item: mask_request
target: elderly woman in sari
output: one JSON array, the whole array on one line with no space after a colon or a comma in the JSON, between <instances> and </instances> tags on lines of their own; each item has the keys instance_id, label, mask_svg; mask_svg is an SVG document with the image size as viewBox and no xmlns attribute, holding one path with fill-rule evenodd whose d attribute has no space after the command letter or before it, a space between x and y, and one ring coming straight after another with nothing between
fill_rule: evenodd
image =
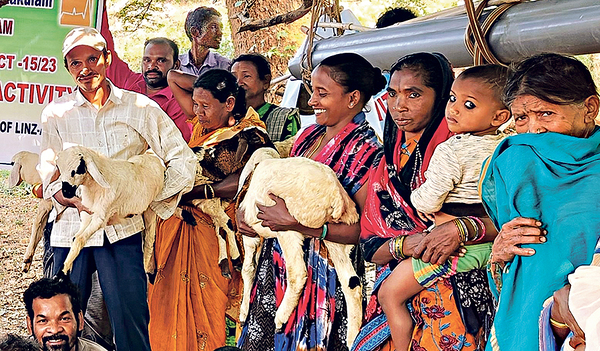
<instances>
[{"instance_id":1,"label":"elderly woman in sari","mask_svg":"<svg viewBox=\"0 0 600 351\"><path fill-rule=\"evenodd\" d=\"M281 332L275 333L275 312L282 299L286 287L285 258L276 239L267 239L263 246L251 297L249 314L238 344L242 350L266 351L271 350L347 350L346 339L346 308L335 268L331 265L327 248L320 239L324 232L328 241L358 245L360 224L350 226L342 224L328 223L327 227L314 229L302 226L290 215L282 199L276 198L276 205L269 207L259 206L263 214L258 216L266 226L275 231L294 230L302 233L309 238L305 241L304 250L309 276L297 307ZM309 103L314 109L317 123L306 128L298 137L290 155L307 157L331 167L344 188L362 210L365 204L369 167L381 149L375 134L365 119L363 108L370 98L385 87L386 81L380 71L358 54L345 53L332 56L322 61L312 73L312 93ZM238 225L241 231L251 235L244 223L238 219Z\"/></svg>"},{"instance_id":2,"label":"elderly woman in sari","mask_svg":"<svg viewBox=\"0 0 600 351\"><path fill-rule=\"evenodd\" d=\"M153 350L162 351L212 350L226 344L226 316L236 320L241 296L241 278L234 270L233 280L224 278L218 263L217 235L211 218L185 201L213 196L229 199L236 195L238 175L234 173L218 183L213 183L210 189L203 185L196 186L193 190L182 197L180 206L192 214L198 224L193 226L176 217L159 222L155 246L157 273L154 284L149 288L150 324L150 341ZM207 72L198 78L175 71L169 72L169 82L175 96L185 110L193 110L196 117L192 120L195 125L189 145L191 147L201 146L210 147L233 137L246 128L252 126L266 127L252 108L246 112L244 91L238 88L235 77L227 71L216 69ZM233 218L234 206L232 205L225 211Z\"/></svg>"},{"instance_id":3,"label":"elderly woman in sari","mask_svg":"<svg viewBox=\"0 0 600 351\"><path fill-rule=\"evenodd\" d=\"M481 193L491 218L501 231L494 243L490 261L494 284L491 290L499 294L499 302L487 350L555 350L572 329L575 333L575 344L583 339L583 333L569 310L567 299L569 288L567 278L577 267L590 264L600 232L600 219L598 215L600 200L600 132L594 121L600 108L598 94L590 73L584 65L575 59L556 54L542 54L525 60L515 66L505 89L505 102L511 109L519 135L507 139L500 144L482 172ZM542 320L548 327L540 329L537 324L545 301L554 295L557 303L548 305Z\"/></svg>"},{"instance_id":4,"label":"elderly woman in sari","mask_svg":"<svg viewBox=\"0 0 600 351\"><path fill-rule=\"evenodd\" d=\"M423 261L441 264L461 246L457 226L450 222L440 225L427 234L429 224L420 219L410 201L410 193L424 182L423 175L436 146L451 136L444 115L453 79L452 67L443 55L435 53L416 53L404 57L392 66L390 82L388 88L388 110L384 132L384 156L372 169L370 176L370 187L362 220L361 243L367 260L377 263L380 267L372 296L366 309L365 322L352 349L361 351L384 350L395 350L390 334L387 318L379 303L378 297L382 284L390 275L392 270L403 257L422 256ZM485 343L486 327L490 325L493 314L492 300L484 270L475 269L438 282L415 297L409 307L416 325L412 333L411 350L481 350ZM480 205L462 205L451 207L443 207L442 212L458 217L469 215L479 217L477 230L484 230L481 226L487 227L484 241L491 242L497 233ZM469 226L468 231L476 230ZM398 243L403 243L398 250Z\"/></svg>"}]
</instances>

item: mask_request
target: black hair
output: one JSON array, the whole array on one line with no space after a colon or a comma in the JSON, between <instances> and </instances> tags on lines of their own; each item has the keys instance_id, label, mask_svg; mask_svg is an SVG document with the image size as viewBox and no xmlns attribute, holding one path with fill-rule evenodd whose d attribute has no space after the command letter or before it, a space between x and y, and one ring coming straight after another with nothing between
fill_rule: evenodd
<instances>
[{"instance_id":1,"label":"black hair","mask_svg":"<svg viewBox=\"0 0 600 351\"><path fill-rule=\"evenodd\" d=\"M0 340L0 351L42 351L38 343L32 339L17 335L13 334L8 334Z\"/></svg>"},{"instance_id":2,"label":"black hair","mask_svg":"<svg viewBox=\"0 0 600 351\"><path fill-rule=\"evenodd\" d=\"M102 51L102 55L104 56L105 60L107 59L108 55L108 51L105 47ZM63 62L64 66L67 70L67 71L69 70L68 67L66 56L66 54L63 59Z\"/></svg>"},{"instance_id":3,"label":"black hair","mask_svg":"<svg viewBox=\"0 0 600 351\"><path fill-rule=\"evenodd\" d=\"M382 28L390 26L394 24L406 21L418 17L411 10L404 8L392 8L388 9L382 14L380 16L377 20L376 24L376 28Z\"/></svg>"},{"instance_id":4,"label":"black hair","mask_svg":"<svg viewBox=\"0 0 600 351\"><path fill-rule=\"evenodd\" d=\"M205 6L201 6L197 8L188 12L185 23L185 32L191 42L193 40L192 35L192 28L195 28L202 32L202 27L211 19L216 17L220 19L221 15L215 8Z\"/></svg>"},{"instance_id":5,"label":"black hair","mask_svg":"<svg viewBox=\"0 0 600 351\"><path fill-rule=\"evenodd\" d=\"M55 296L63 294L68 295L77 322L79 322L78 316L81 311L80 293L76 285L72 283L68 277L62 275L54 278L43 278L30 284L26 291L24 292L23 299L28 315L32 322L34 318L33 304L33 300L38 298L45 299L49 299Z\"/></svg>"},{"instance_id":6,"label":"black hair","mask_svg":"<svg viewBox=\"0 0 600 351\"><path fill-rule=\"evenodd\" d=\"M212 351L240 351L243 350L237 347L229 346L224 346L215 349Z\"/></svg>"},{"instance_id":7,"label":"black hair","mask_svg":"<svg viewBox=\"0 0 600 351\"><path fill-rule=\"evenodd\" d=\"M508 76L508 68L500 65L492 64L486 64L488 65L483 65L471 67L463 71L456 79L474 79L482 81L490 87L494 94L494 98L504 105L502 97L504 88L506 84Z\"/></svg>"},{"instance_id":8,"label":"black hair","mask_svg":"<svg viewBox=\"0 0 600 351\"><path fill-rule=\"evenodd\" d=\"M424 85L438 92L444 92L447 90L442 88L445 82L441 73L442 69L440 66L440 62L444 62L451 69L451 64L442 54L436 53L429 54L425 53L416 53L407 55L398 60L390 69L390 77L395 72L403 69L407 69L419 75L422 79ZM442 100L444 100L444 107L447 100L448 96L441 96ZM448 95L449 93L449 86L448 88Z\"/></svg>"},{"instance_id":9,"label":"black hair","mask_svg":"<svg viewBox=\"0 0 600 351\"><path fill-rule=\"evenodd\" d=\"M410 197L415 171L419 170L423 161L423 155L444 117L445 107L448 100L451 86L454 79L451 65L445 56L439 53L420 52L407 55L401 58L391 67L390 77L396 72L405 69L410 70L422 78L423 84L435 91L435 100L432 108L430 121L423 131L417 145L421 152L413 152L406 163L396 176L390 176L391 184L407 203L411 206ZM393 162L396 143L404 140L398 141L398 128L388 109L384 128L383 143L385 159L389 170L397 169Z\"/></svg>"},{"instance_id":10,"label":"black hair","mask_svg":"<svg viewBox=\"0 0 600 351\"><path fill-rule=\"evenodd\" d=\"M251 53L249 54L244 54L240 55L233 60L230 66L230 70L233 65L238 62L249 62L253 64L257 71L260 80L265 81L267 75L272 75L270 64L268 60L264 56L257 53Z\"/></svg>"},{"instance_id":11,"label":"black hair","mask_svg":"<svg viewBox=\"0 0 600 351\"><path fill-rule=\"evenodd\" d=\"M235 99L235 104L232 113L236 120L240 120L245 115L246 111L245 91L238 87L235 76L227 70L219 69L212 69L207 71L197 78L193 86L195 88L201 88L210 92L214 98L223 104L232 95Z\"/></svg>"},{"instance_id":12,"label":"black hair","mask_svg":"<svg viewBox=\"0 0 600 351\"><path fill-rule=\"evenodd\" d=\"M560 105L565 105L583 103L589 96L598 96L598 92L590 72L586 66L575 58L563 55L550 53L545 53L530 57L510 67L509 76L503 94L504 103L510 107L513 101L520 95L531 95L549 103Z\"/></svg>"},{"instance_id":13,"label":"black hair","mask_svg":"<svg viewBox=\"0 0 600 351\"><path fill-rule=\"evenodd\" d=\"M325 67L329 70L328 74L330 78L343 87L345 93L351 92L357 90L361 93L362 104L366 104L371 97L385 88L387 84L387 82L380 69L371 65L364 57L354 53L342 53L328 57L319 63L316 69L320 67Z\"/></svg>"},{"instance_id":14,"label":"black hair","mask_svg":"<svg viewBox=\"0 0 600 351\"><path fill-rule=\"evenodd\" d=\"M175 64L179 58L179 50L178 46L174 41L167 38L161 37L154 37L156 38L151 38L146 40L144 44L144 49L150 44L168 44L171 48L173 52L173 64Z\"/></svg>"}]
</instances>

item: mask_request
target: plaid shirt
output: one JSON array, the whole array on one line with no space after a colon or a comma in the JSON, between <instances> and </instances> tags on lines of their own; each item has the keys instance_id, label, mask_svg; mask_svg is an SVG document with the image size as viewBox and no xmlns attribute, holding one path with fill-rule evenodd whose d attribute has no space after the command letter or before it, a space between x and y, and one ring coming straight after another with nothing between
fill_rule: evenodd
<instances>
[{"instance_id":1,"label":"plaid shirt","mask_svg":"<svg viewBox=\"0 0 600 351\"><path fill-rule=\"evenodd\" d=\"M61 183L57 181L49 183L55 168L54 164L55 154L73 144L87 147L111 158L124 159L144 153L149 147L166 163L165 184L162 192L156 199L153 208L161 218L166 219L172 215L182 194L192 189L195 173L195 158L173 122L154 101L141 94L119 89L109 82L111 90L107 103L98 110L88 102L77 89L72 93L55 100L42 111L43 134L39 167L44 179L44 198L49 199L61 189ZM80 219L77 209L70 207L66 208L53 200L56 213L61 213L54 223L51 238L51 245L57 247L70 247L74 235L80 228ZM111 244L141 231L144 227L141 216L136 215L116 225L107 227L98 231L91 237L86 246L103 246L104 233Z\"/></svg>"}]
</instances>

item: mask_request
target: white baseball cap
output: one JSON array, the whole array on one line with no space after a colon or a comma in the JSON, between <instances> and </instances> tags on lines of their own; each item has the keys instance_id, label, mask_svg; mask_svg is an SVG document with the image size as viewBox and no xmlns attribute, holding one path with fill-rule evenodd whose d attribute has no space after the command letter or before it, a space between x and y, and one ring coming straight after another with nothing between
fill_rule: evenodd
<instances>
[{"instance_id":1,"label":"white baseball cap","mask_svg":"<svg viewBox=\"0 0 600 351\"><path fill-rule=\"evenodd\" d=\"M94 28L90 27L78 27L70 31L66 36L63 43L63 47L62 51L63 55L63 58L74 48L82 45L91 47L101 51L105 50L107 46L106 42L102 35Z\"/></svg>"}]
</instances>

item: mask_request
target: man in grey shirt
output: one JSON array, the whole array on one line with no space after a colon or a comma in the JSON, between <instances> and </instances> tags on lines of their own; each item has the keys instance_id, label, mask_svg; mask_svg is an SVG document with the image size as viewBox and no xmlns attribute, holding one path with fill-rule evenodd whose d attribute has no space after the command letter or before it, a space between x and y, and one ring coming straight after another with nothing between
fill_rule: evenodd
<instances>
[{"instance_id":1,"label":"man in grey shirt","mask_svg":"<svg viewBox=\"0 0 600 351\"><path fill-rule=\"evenodd\" d=\"M53 278L43 278L32 283L24 293L23 299L27 310L27 326L30 333L44 350L81 351L107 351L99 345L93 342L79 337L78 333L83 330L83 315L81 302L78 289L65 275Z\"/></svg>"},{"instance_id":2,"label":"man in grey shirt","mask_svg":"<svg viewBox=\"0 0 600 351\"><path fill-rule=\"evenodd\" d=\"M186 33L191 42L191 49L179 56L181 64L180 69L184 72L198 76L207 71L214 68L229 69L231 61L227 58L222 56L217 53L210 50L219 48L222 37L222 27L221 16L219 12L213 8L209 7L201 6L189 12L186 19L185 26Z\"/></svg>"}]
</instances>

